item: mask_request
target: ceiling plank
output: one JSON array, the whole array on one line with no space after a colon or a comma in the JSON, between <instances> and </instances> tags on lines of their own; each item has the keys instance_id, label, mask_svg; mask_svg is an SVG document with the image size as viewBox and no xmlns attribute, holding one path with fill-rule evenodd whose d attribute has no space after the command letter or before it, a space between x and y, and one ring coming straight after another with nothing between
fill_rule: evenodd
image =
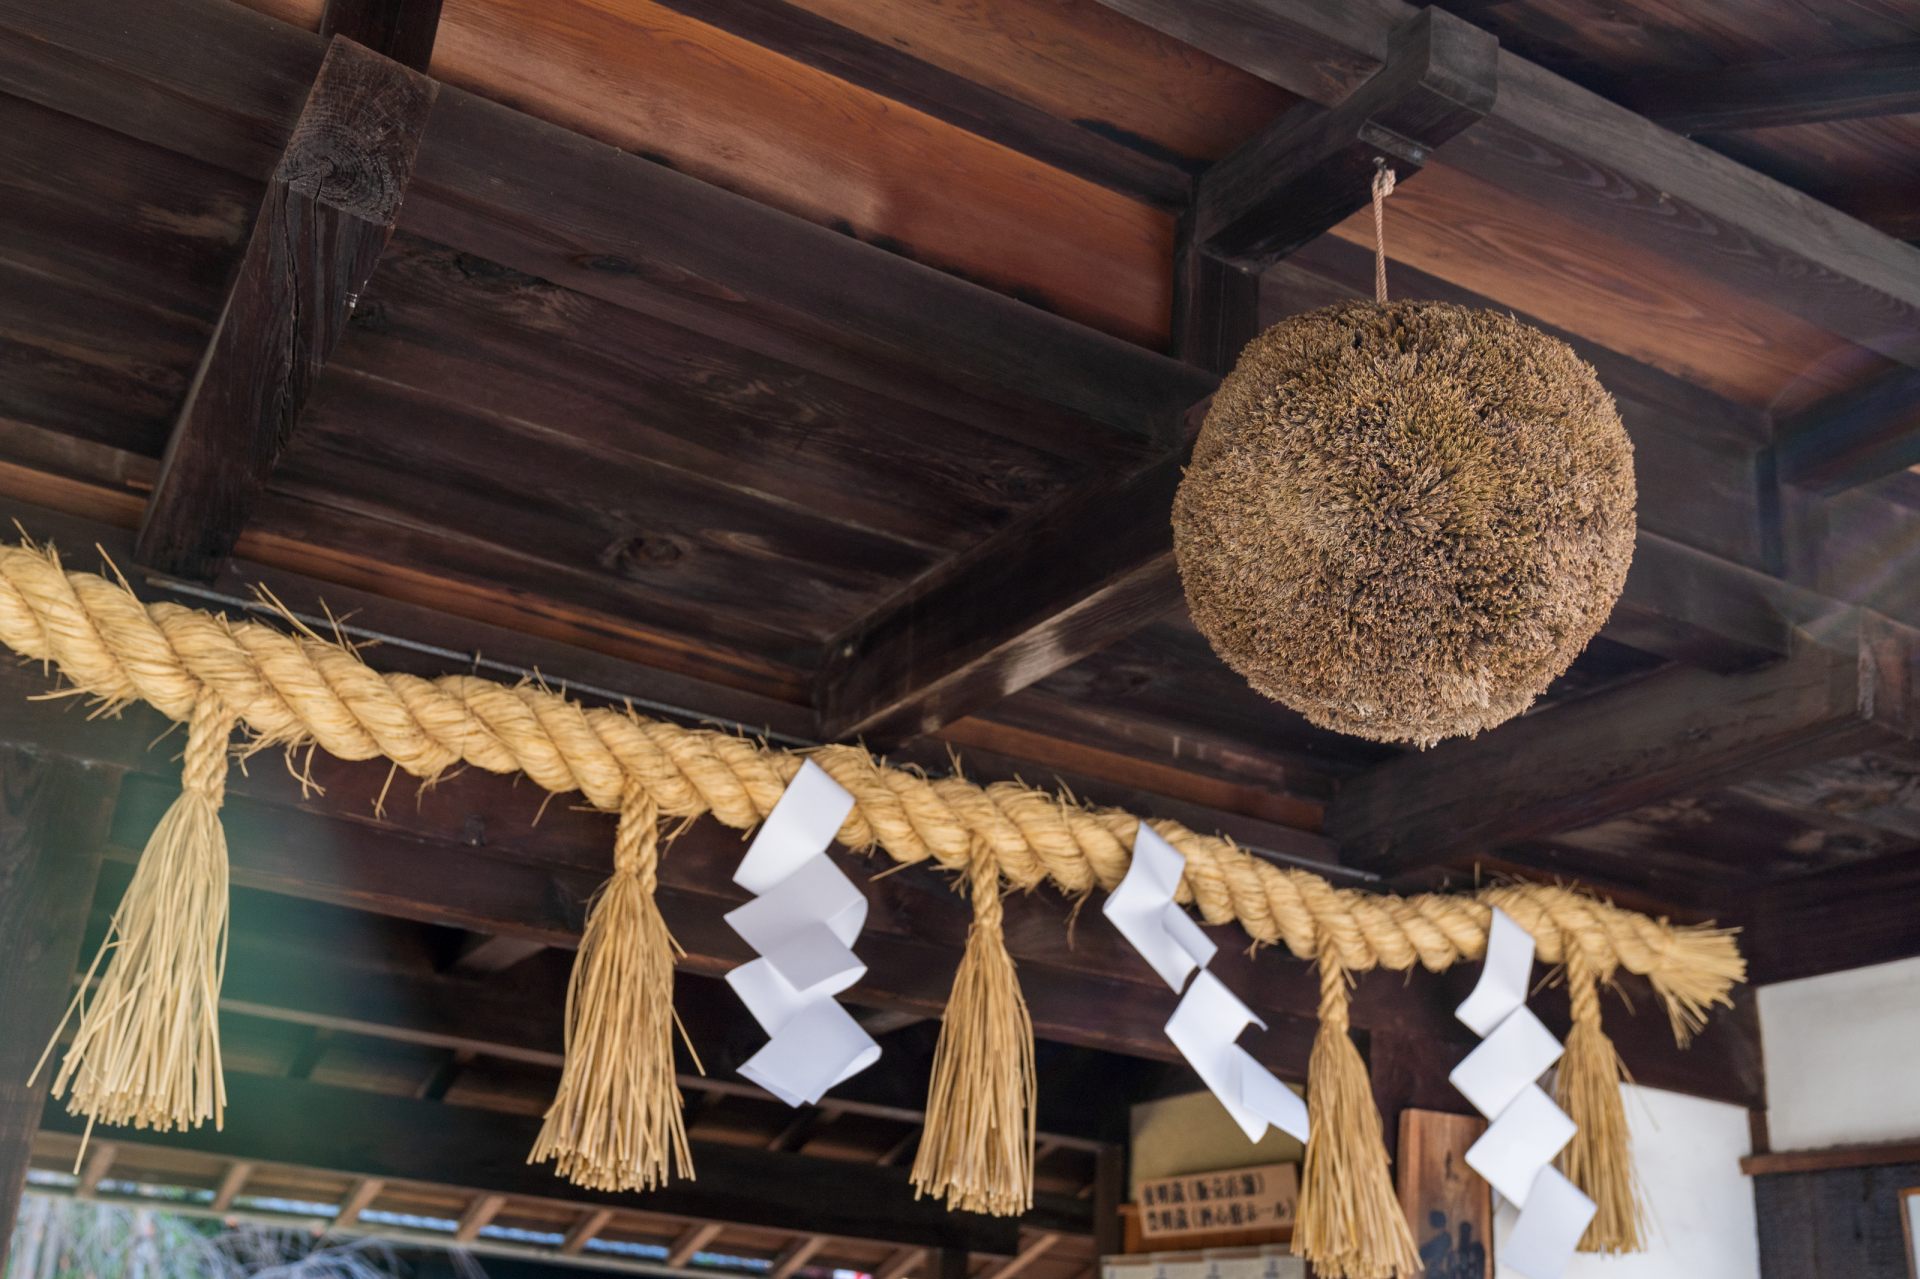
<instances>
[{"instance_id":1,"label":"ceiling plank","mask_svg":"<svg viewBox=\"0 0 1920 1279\"><path fill-rule=\"evenodd\" d=\"M1866 484L1920 464L1920 370L1901 366L1858 388L1820 402L1777 423L1776 462L1779 481L1829 495Z\"/></svg>"},{"instance_id":2,"label":"ceiling plank","mask_svg":"<svg viewBox=\"0 0 1920 1279\"><path fill-rule=\"evenodd\" d=\"M415 71L427 72L439 26L443 0L326 0L318 28L321 37L342 36Z\"/></svg>"},{"instance_id":3,"label":"ceiling plank","mask_svg":"<svg viewBox=\"0 0 1920 1279\"><path fill-rule=\"evenodd\" d=\"M174 427L136 545L137 563L186 578L210 578L231 551L273 468L290 441L300 414L393 230L423 128L437 92L435 83L343 38L334 39L271 179L231 291Z\"/></svg>"},{"instance_id":4,"label":"ceiling plank","mask_svg":"<svg viewBox=\"0 0 1920 1279\"><path fill-rule=\"evenodd\" d=\"M718 28L1115 191L1170 209L1185 205L1191 194L1191 176L1169 157L1136 148L927 61L900 47L851 29L787 0L660 0L666 7Z\"/></svg>"},{"instance_id":5,"label":"ceiling plank","mask_svg":"<svg viewBox=\"0 0 1920 1279\"><path fill-rule=\"evenodd\" d=\"M1913 42L1638 76L1622 84L1615 97L1624 105L1677 132L1688 135L1920 113L1920 42Z\"/></svg>"},{"instance_id":6,"label":"ceiling plank","mask_svg":"<svg viewBox=\"0 0 1920 1279\"><path fill-rule=\"evenodd\" d=\"M1386 64L1356 91L1329 110L1305 103L1283 114L1272 126L1205 172L1197 190L1192 224L1195 241L1217 256L1256 270L1280 259L1367 205L1376 163L1382 159L1407 178L1427 162L1434 149L1482 119L1495 103L1498 44L1493 37L1437 8L1427 8L1395 32Z\"/></svg>"},{"instance_id":7,"label":"ceiling plank","mask_svg":"<svg viewBox=\"0 0 1920 1279\"><path fill-rule=\"evenodd\" d=\"M1352 862L1386 874L1399 874L1526 839L1567 831L1721 781L1854 753L1909 737L1920 708L1912 699L1912 673L1920 657L1920 633L1862 610L1853 642L1840 651L1805 643L1786 661L1745 674L1725 675L1679 667L1664 669L1620 688L1542 709L1479 738L1450 740L1426 751L1402 755L1348 781L1328 811L1328 824Z\"/></svg>"},{"instance_id":8,"label":"ceiling plank","mask_svg":"<svg viewBox=\"0 0 1920 1279\"><path fill-rule=\"evenodd\" d=\"M457 1169L469 1189L484 1195L524 1196L782 1230L820 1231L837 1237L922 1246L961 1246L1000 1254L1013 1251L1019 1221L950 1214L939 1202L915 1198L906 1174L866 1164L769 1153L714 1143L693 1143L694 1160L702 1175L642 1194L589 1191L557 1179L551 1169L526 1162L542 1121L537 1117L488 1112L322 1085L233 1074L227 1081L229 1105L224 1128L137 1134L140 1145L329 1170L369 1179L432 1182ZM1036 1218L1061 1224L1077 1217L1082 1232L1090 1228L1090 1216L1081 1205L1046 1200ZM51 1104L44 1110L42 1129L77 1136L87 1121Z\"/></svg>"}]
</instances>

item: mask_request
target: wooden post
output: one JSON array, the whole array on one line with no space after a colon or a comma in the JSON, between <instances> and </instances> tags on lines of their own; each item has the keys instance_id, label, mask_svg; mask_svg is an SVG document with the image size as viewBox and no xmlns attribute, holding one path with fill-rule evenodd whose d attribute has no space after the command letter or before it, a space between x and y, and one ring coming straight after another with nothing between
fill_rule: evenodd
<instances>
[{"instance_id":1,"label":"wooden post","mask_svg":"<svg viewBox=\"0 0 1920 1279\"><path fill-rule=\"evenodd\" d=\"M4 1271L35 1133L49 1088L49 1071L43 1069L31 1087L26 1082L69 1001L117 780L113 774L12 749L0 749L0 958L0 1006L6 1013L0 1024L0 1271Z\"/></svg>"},{"instance_id":2,"label":"wooden post","mask_svg":"<svg viewBox=\"0 0 1920 1279\"><path fill-rule=\"evenodd\" d=\"M1093 1192L1094 1222L1094 1240L1096 1256L1118 1255L1124 1251L1124 1226L1120 1208L1127 1196L1127 1149L1123 1146L1115 1144L1102 1147L1096 1155L1095 1176Z\"/></svg>"},{"instance_id":3,"label":"wooden post","mask_svg":"<svg viewBox=\"0 0 1920 1279\"><path fill-rule=\"evenodd\" d=\"M937 1268L937 1279L969 1279L971 1267L971 1257L969 1251L963 1248L941 1248L938 1253Z\"/></svg>"}]
</instances>

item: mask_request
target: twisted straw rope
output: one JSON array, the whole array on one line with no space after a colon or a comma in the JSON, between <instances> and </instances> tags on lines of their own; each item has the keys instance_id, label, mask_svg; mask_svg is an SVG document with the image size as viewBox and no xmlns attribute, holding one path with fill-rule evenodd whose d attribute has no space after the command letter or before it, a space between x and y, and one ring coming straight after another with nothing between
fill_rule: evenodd
<instances>
[{"instance_id":1,"label":"twisted straw rope","mask_svg":"<svg viewBox=\"0 0 1920 1279\"><path fill-rule=\"evenodd\" d=\"M114 705L144 700L175 720L186 720L209 690L266 745L314 744L343 760L388 758L413 777L432 778L458 763L498 773L522 772L553 793L579 792L597 808L617 812L631 779L670 817L709 814L733 828L750 829L769 814L803 757L727 733L650 720L619 709L587 708L535 684L509 686L461 674L433 679L374 671L344 645L163 602L144 606L125 586L93 574L65 571L51 549L0 546L0 641L27 658L53 663L77 689ZM1224 838L1201 835L1175 822L1154 819L1152 826L1187 858L1182 894L1209 924L1238 921L1250 937L1312 960L1326 947L1341 969L1442 969L1483 954L1493 904L1533 933L1542 959L1559 963L1574 946L1603 977L1620 968L1649 978L1683 1035L1744 976L1744 964L1728 932L1669 924L1562 887L1519 883L1462 895L1391 896L1335 887L1317 875L1260 861ZM1115 887L1126 872L1139 819L1123 810L1088 808L1011 781L985 785L889 767L856 746L826 746L810 756L856 798L839 838L851 848L881 848L898 863L934 862L964 872L976 845L989 849L1003 877L1023 890L1049 879L1068 895Z\"/></svg>"}]
</instances>

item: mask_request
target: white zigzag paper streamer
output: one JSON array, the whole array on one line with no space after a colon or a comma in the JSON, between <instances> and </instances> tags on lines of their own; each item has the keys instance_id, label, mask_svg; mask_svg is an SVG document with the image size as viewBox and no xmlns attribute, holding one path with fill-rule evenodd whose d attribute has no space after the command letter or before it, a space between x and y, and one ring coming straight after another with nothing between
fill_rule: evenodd
<instances>
[{"instance_id":1,"label":"white zigzag paper streamer","mask_svg":"<svg viewBox=\"0 0 1920 1279\"><path fill-rule=\"evenodd\" d=\"M1308 1137L1308 1115L1303 1101L1235 1042L1249 1024L1267 1028L1217 977L1204 970L1218 949L1199 926L1173 899L1184 870L1184 856L1144 823L1137 831L1129 873L1104 903L1103 913L1173 990L1187 989L1166 1027L1168 1036L1252 1142L1260 1139L1270 1123L1303 1141Z\"/></svg>"},{"instance_id":2,"label":"white zigzag paper streamer","mask_svg":"<svg viewBox=\"0 0 1920 1279\"><path fill-rule=\"evenodd\" d=\"M791 1106L816 1103L828 1090L879 1060L881 1048L835 999L867 972L850 947L865 923L868 900L824 853L854 804L851 795L811 761L804 764L752 841L733 879L757 898L725 915L726 921L761 957L729 972L727 981L770 1037L770 1042L739 1068L741 1074Z\"/></svg>"},{"instance_id":3,"label":"white zigzag paper streamer","mask_svg":"<svg viewBox=\"0 0 1920 1279\"><path fill-rule=\"evenodd\" d=\"M1597 1207L1550 1162L1574 1136L1575 1124L1535 1082L1562 1055L1562 1045L1525 1006L1535 949L1534 939L1507 914L1494 908L1482 975L1455 1015L1484 1041L1453 1070L1449 1079L1490 1122L1488 1129L1468 1150L1465 1161L1521 1212L1498 1260L1531 1279L1560 1279Z\"/></svg>"}]
</instances>

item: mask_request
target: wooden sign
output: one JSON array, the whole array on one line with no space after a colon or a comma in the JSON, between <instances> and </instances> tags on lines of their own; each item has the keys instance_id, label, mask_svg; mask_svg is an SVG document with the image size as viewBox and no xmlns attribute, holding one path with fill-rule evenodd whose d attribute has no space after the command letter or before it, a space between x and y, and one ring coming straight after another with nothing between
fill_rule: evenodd
<instances>
[{"instance_id":1,"label":"wooden sign","mask_svg":"<svg viewBox=\"0 0 1920 1279\"><path fill-rule=\"evenodd\" d=\"M1409 1109L1401 1112L1398 1164L1399 1199L1412 1228L1426 1279L1492 1279L1492 1210L1490 1186L1464 1163L1465 1152L1487 1127L1479 1117Z\"/></svg>"},{"instance_id":2,"label":"wooden sign","mask_svg":"<svg viewBox=\"0 0 1920 1279\"><path fill-rule=\"evenodd\" d=\"M1299 1190L1296 1164L1282 1163L1248 1168L1162 1178L1143 1182L1139 1187L1138 1204L1141 1234L1150 1241L1172 1236L1191 1236L1291 1230Z\"/></svg>"}]
</instances>

